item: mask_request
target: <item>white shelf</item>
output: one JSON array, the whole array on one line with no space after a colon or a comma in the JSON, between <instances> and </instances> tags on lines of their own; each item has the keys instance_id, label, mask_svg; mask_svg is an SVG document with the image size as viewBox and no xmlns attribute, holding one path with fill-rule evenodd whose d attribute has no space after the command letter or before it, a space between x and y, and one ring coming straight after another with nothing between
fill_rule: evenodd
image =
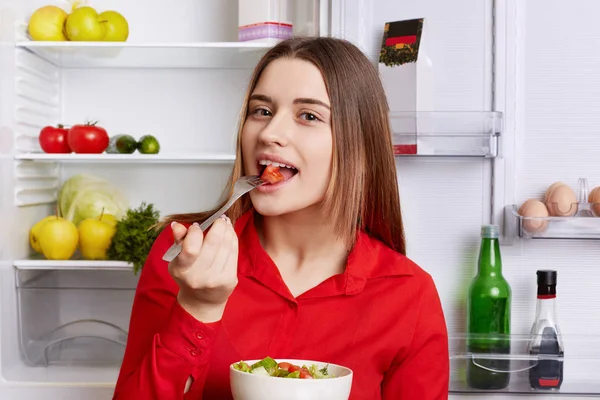
<instances>
[{"instance_id":1,"label":"white shelf","mask_svg":"<svg viewBox=\"0 0 600 400\"><path fill-rule=\"evenodd\" d=\"M53 162L97 163L192 163L203 164L226 163L232 163L235 159L235 154L219 153L171 154L141 154L137 153L131 154L77 154L73 153L69 154L26 153L25 153L15 155L15 160L26 161Z\"/></svg>"},{"instance_id":2,"label":"white shelf","mask_svg":"<svg viewBox=\"0 0 600 400\"><path fill-rule=\"evenodd\" d=\"M16 42L16 47L24 49L38 55L53 64L62 68L235 68L254 68L259 58L278 41L260 42L224 42L180 43L141 43L119 42L53 42L22 40Z\"/></svg>"},{"instance_id":3,"label":"white shelf","mask_svg":"<svg viewBox=\"0 0 600 400\"><path fill-rule=\"evenodd\" d=\"M56 260L34 259L24 259L22 260L15 260L13 264L16 269L23 270L132 270L132 264L122 261L100 261L78 260Z\"/></svg>"}]
</instances>

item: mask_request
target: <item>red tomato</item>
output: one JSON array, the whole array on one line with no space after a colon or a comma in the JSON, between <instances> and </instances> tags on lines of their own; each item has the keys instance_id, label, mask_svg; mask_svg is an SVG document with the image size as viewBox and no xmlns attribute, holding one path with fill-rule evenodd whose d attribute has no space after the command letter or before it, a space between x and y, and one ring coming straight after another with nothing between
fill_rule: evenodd
<instances>
[{"instance_id":1,"label":"red tomato","mask_svg":"<svg viewBox=\"0 0 600 400\"><path fill-rule=\"evenodd\" d=\"M314 379L310 373L306 368L302 368L301 370L300 368L300 374L299 378L302 379Z\"/></svg>"},{"instance_id":2,"label":"red tomato","mask_svg":"<svg viewBox=\"0 0 600 400\"><path fill-rule=\"evenodd\" d=\"M288 369L288 372L293 373L291 372L299 371L301 368L298 366L291 364Z\"/></svg>"},{"instance_id":3,"label":"red tomato","mask_svg":"<svg viewBox=\"0 0 600 400\"><path fill-rule=\"evenodd\" d=\"M285 370L289 372L289 368L293 365L287 362L282 362L278 364L278 366L279 368Z\"/></svg>"},{"instance_id":4,"label":"red tomato","mask_svg":"<svg viewBox=\"0 0 600 400\"><path fill-rule=\"evenodd\" d=\"M96 154L104 152L108 146L109 142L109 137L106 130L93 124L88 123L84 125L74 125L69 129L68 140L69 145L75 153L92 153Z\"/></svg>"},{"instance_id":5,"label":"red tomato","mask_svg":"<svg viewBox=\"0 0 600 400\"><path fill-rule=\"evenodd\" d=\"M39 138L39 143L42 149L46 153L71 153L72 151L68 143L68 130L61 125L57 125L57 127L51 126L46 126L40 131Z\"/></svg>"},{"instance_id":6,"label":"red tomato","mask_svg":"<svg viewBox=\"0 0 600 400\"><path fill-rule=\"evenodd\" d=\"M280 167L275 167L271 165L268 165L265 169L261 176L261 179L264 180L270 184L273 184L281 181L285 179L283 175L279 172Z\"/></svg>"}]
</instances>

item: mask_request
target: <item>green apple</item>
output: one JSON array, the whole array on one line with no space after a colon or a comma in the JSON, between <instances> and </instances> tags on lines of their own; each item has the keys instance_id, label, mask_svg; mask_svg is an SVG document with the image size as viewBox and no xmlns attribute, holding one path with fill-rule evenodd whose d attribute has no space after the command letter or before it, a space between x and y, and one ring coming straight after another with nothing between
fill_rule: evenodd
<instances>
[{"instance_id":1,"label":"green apple","mask_svg":"<svg viewBox=\"0 0 600 400\"><path fill-rule=\"evenodd\" d=\"M61 8L54 6L46 6L38 9L31 16L28 23L28 32L32 39L36 41L66 41L67 39L63 33L64 29L65 21L67 18L67 13Z\"/></svg>"},{"instance_id":2,"label":"green apple","mask_svg":"<svg viewBox=\"0 0 600 400\"><path fill-rule=\"evenodd\" d=\"M99 14L99 20L105 24L106 33L103 39L105 41L110 41L123 42L127 40L129 32L128 22L124 16L119 13L115 11L106 11Z\"/></svg>"},{"instance_id":3,"label":"green apple","mask_svg":"<svg viewBox=\"0 0 600 400\"><path fill-rule=\"evenodd\" d=\"M100 41L104 38L106 31L105 24L100 22L99 15L92 7L86 6L77 8L67 17L65 27L68 38L72 41Z\"/></svg>"}]
</instances>

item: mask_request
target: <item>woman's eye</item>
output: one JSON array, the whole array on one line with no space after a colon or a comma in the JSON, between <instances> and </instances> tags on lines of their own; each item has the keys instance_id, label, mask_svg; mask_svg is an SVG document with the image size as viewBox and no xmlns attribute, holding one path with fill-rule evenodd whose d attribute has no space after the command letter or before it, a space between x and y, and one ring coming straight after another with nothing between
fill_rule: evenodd
<instances>
[{"instance_id":1,"label":"woman's eye","mask_svg":"<svg viewBox=\"0 0 600 400\"><path fill-rule=\"evenodd\" d=\"M270 116L272 115L270 111L266 109L262 108L259 108L254 110L254 114L255 114L259 116Z\"/></svg>"},{"instance_id":2,"label":"woman's eye","mask_svg":"<svg viewBox=\"0 0 600 400\"><path fill-rule=\"evenodd\" d=\"M306 120L309 121L317 121L319 120L317 116L313 114L308 112L305 112L301 114L301 118Z\"/></svg>"}]
</instances>

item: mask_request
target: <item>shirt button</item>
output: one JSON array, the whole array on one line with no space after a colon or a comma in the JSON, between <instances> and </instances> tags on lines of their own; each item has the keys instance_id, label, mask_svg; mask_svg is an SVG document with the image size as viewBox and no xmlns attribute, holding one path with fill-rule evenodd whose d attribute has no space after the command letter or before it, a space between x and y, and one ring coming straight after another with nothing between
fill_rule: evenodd
<instances>
[{"instance_id":1,"label":"shirt button","mask_svg":"<svg viewBox=\"0 0 600 400\"><path fill-rule=\"evenodd\" d=\"M190 350L190 354L193 356L197 356L199 354L199 350L195 348Z\"/></svg>"},{"instance_id":2,"label":"shirt button","mask_svg":"<svg viewBox=\"0 0 600 400\"><path fill-rule=\"evenodd\" d=\"M195 336L198 340L202 340L204 338L201 332L197 332L196 331Z\"/></svg>"}]
</instances>

